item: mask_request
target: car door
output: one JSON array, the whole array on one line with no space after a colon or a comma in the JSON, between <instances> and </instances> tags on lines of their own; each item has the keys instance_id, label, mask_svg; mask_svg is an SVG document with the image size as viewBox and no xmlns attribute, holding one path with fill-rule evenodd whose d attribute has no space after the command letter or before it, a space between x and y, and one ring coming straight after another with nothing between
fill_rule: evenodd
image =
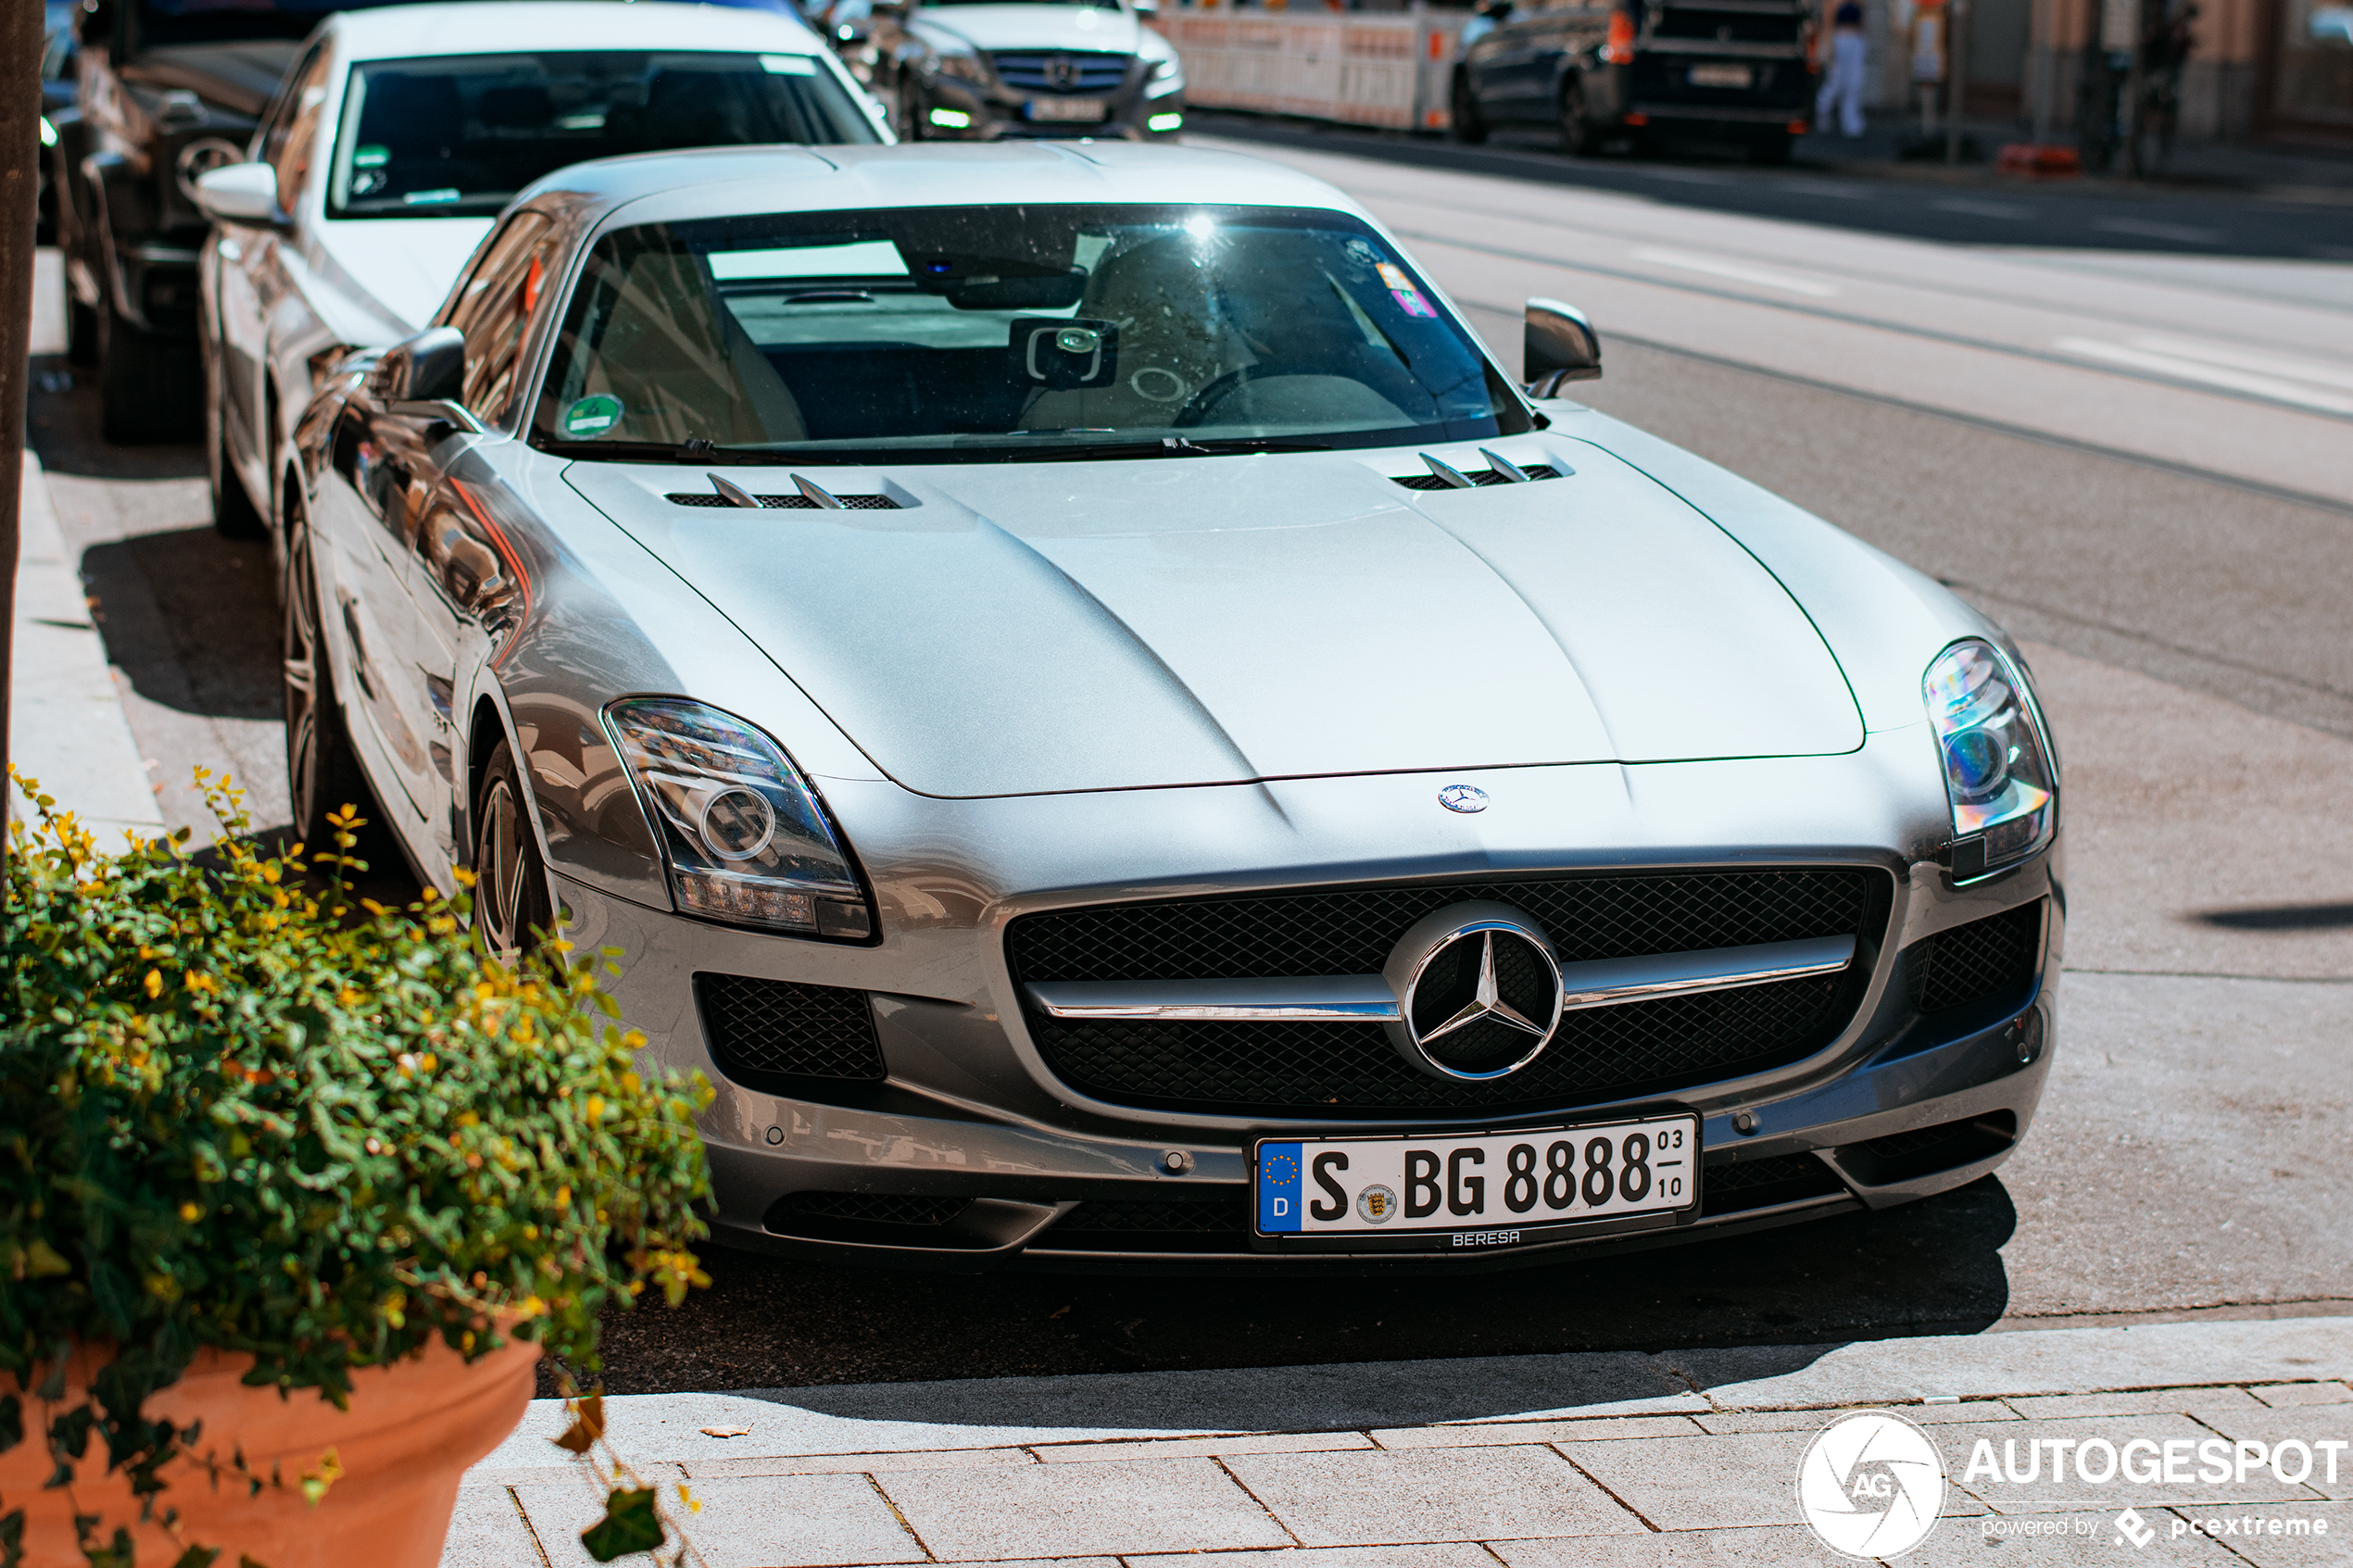
<instances>
[{"instance_id":1,"label":"car door","mask_svg":"<svg viewBox=\"0 0 2353 1568\"><path fill-rule=\"evenodd\" d=\"M1474 45L1470 66L1483 113L1498 122L1542 118L1547 111L1539 97L1543 69L1541 45L1545 34L1544 19L1541 16L1505 22Z\"/></svg>"},{"instance_id":2,"label":"car door","mask_svg":"<svg viewBox=\"0 0 2353 1568\"><path fill-rule=\"evenodd\" d=\"M476 438L449 441L433 450L430 470L417 476L415 504L420 509L407 565L409 620L400 646L404 680L427 732L428 770L420 783L422 809L435 852L459 864L464 859L459 832L470 803L464 799L464 717L457 706L495 641L522 610L522 573L492 518L498 502L486 477L457 473ZM489 431L481 440L500 441L514 423L525 336L555 258L555 226L540 212L517 213L495 234L444 315L467 339L466 373L460 401Z\"/></svg>"},{"instance_id":3,"label":"car door","mask_svg":"<svg viewBox=\"0 0 2353 1568\"><path fill-rule=\"evenodd\" d=\"M263 225L223 223L212 239L219 266L218 338L222 429L226 455L254 495L266 503L271 494L269 471L272 438L265 419L269 320L283 293L283 236ZM253 157L280 169L282 210L293 211L286 204L289 176L298 190L308 158L291 156L294 138L315 132L325 94L326 50L321 44L297 60L252 144Z\"/></svg>"}]
</instances>

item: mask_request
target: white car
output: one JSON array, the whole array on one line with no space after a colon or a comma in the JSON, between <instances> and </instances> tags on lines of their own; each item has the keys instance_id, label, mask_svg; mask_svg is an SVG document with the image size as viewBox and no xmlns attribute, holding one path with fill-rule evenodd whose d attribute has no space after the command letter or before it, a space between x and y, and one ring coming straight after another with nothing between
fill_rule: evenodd
<instances>
[{"instance_id":1,"label":"white car","mask_svg":"<svg viewBox=\"0 0 2353 1568\"><path fill-rule=\"evenodd\" d=\"M321 373L351 348L381 346L407 337L430 319L499 212L526 185L572 163L621 155L735 144L871 144L892 139L883 112L802 21L778 14L698 5L525 0L521 3L402 6L334 15L315 31L285 77L242 163L226 144L195 183L200 206L215 225L201 257L200 335L205 358L206 434L216 527L230 536L258 536L275 521L293 447L292 430Z\"/></svg>"},{"instance_id":2,"label":"white car","mask_svg":"<svg viewBox=\"0 0 2353 1568\"><path fill-rule=\"evenodd\" d=\"M900 133L910 139L963 140L1045 137L1158 139L1182 129L1184 77L1175 46L1144 20L1157 11L1156 0L922 0L906 13L898 102Z\"/></svg>"}]
</instances>

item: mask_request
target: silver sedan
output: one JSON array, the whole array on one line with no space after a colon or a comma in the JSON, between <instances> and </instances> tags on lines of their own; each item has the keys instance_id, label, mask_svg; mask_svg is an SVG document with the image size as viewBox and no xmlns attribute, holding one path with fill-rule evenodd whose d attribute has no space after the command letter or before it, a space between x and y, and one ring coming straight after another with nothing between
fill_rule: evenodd
<instances>
[{"instance_id":1,"label":"silver sedan","mask_svg":"<svg viewBox=\"0 0 2353 1568\"><path fill-rule=\"evenodd\" d=\"M1714 1235L1919 1198L1982 1177L2027 1131L2051 1060L2062 909L2057 764L2023 663L2001 630L1932 582L1723 470L1560 395L1600 370L1600 343L1568 305L1532 300L1515 378L1382 227L1327 185L1252 159L1160 146L1105 143L686 153L577 167L522 194L430 329L334 376L301 425L302 492L286 537L289 755L299 828L368 786L425 877L476 868L484 939L510 950L549 927L623 954L618 998L657 1060L706 1072L720 1089L705 1123L724 1241L943 1267L1462 1268Z\"/></svg>"}]
</instances>

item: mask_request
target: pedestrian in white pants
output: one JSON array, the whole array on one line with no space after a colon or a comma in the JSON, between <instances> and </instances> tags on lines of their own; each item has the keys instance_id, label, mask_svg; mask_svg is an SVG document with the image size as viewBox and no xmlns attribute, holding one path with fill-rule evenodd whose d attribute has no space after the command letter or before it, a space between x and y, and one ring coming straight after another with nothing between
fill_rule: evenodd
<instances>
[{"instance_id":1,"label":"pedestrian in white pants","mask_svg":"<svg viewBox=\"0 0 2353 1568\"><path fill-rule=\"evenodd\" d=\"M1816 123L1827 127L1835 112L1841 134L1850 139L1860 138L1865 128L1862 103L1867 76L1867 37L1861 6L1853 0L1843 0L1835 12L1829 66L1817 98Z\"/></svg>"}]
</instances>

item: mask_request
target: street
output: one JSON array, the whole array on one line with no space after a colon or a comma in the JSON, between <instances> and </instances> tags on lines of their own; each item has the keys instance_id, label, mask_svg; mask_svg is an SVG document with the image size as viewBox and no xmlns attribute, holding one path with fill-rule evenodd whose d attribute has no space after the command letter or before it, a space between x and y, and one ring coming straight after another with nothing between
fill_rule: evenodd
<instances>
[{"instance_id":1,"label":"street","mask_svg":"<svg viewBox=\"0 0 2353 1568\"><path fill-rule=\"evenodd\" d=\"M1724 464L1941 579L2001 620L2027 646L2066 765L2070 943L2056 1065L2038 1123L1999 1175L1919 1206L1703 1245L1491 1274L1327 1282L904 1274L713 1253L714 1285L675 1313L650 1307L611 1323L604 1381L613 1392L676 1392L1041 1373L1124 1372L1788 1342L2347 1311L2353 1118L2353 207L2220 196L2173 199L2171 216L2042 187L1995 198L1922 184L1883 200L1864 183L1718 169L1635 169L1575 185L1542 177L1540 153L1284 132L1225 122L1251 138L1193 141L1290 161L1344 187L1395 232L1513 367L1524 296L1553 295L1587 310L1604 339L1606 378L1579 390L1592 406ZM266 546L216 537L195 447L113 448L98 440L94 390L55 353L35 359L31 428L167 824L203 826L190 770L229 768L264 831L286 822L273 571ZM54 292L35 305L41 329L57 332Z\"/></svg>"}]
</instances>

